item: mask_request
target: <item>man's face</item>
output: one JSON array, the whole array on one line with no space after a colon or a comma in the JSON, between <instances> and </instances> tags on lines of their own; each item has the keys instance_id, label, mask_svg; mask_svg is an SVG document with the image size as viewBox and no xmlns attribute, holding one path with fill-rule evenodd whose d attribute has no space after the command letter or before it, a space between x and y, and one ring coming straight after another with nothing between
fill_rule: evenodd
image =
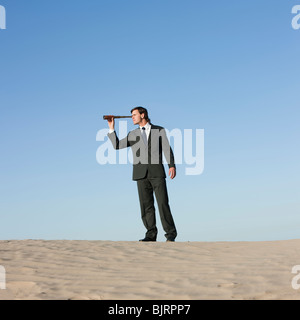
<instances>
[{"instance_id":1,"label":"man's face","mask_svg":"<svg viewBox=\"0 0 300 320\"><path fill-rule=\"evenodd\" d=\"M139 124L141 121L142 120L141 115L138 110L133 110L132 115L133 124Z\"/></svg>"}]
</instances>

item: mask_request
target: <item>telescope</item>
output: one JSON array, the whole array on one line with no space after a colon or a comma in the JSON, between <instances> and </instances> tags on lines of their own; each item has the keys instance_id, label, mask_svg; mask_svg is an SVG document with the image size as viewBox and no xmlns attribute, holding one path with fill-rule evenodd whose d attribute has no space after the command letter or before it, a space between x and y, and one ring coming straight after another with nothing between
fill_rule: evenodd
<instances>
[{"instance_id":1,"label":"telescope","mask_svg":"<svg viewBox=\"0 0 300 320\"><path fill-rule=\"evenodd\" d=\"M132 116L123 116L109 115L104 115L103 118L103 120L109 120L113 118L116 119L128 118L132 118Z\"/></svg>"}]
</instances>

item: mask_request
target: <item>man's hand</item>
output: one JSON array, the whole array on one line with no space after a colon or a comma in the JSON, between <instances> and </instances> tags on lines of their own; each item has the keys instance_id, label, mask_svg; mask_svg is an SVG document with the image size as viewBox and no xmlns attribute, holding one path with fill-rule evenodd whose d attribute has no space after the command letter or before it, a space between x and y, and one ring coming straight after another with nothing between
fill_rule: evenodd
<instances>
[{"instance_id":1,"label":"man's hand","mask_svg":"<svg viewBox=\"0 0 300 320\"><path fill-rule=\"evenodd\" d=\"M111 117L107 119L108 123L109 129L114 130L114 125L115 123L113 115L112 117Z\"/></svg>"},{"instance_id":2,"label":"man's hand","mask_svg":"<svg viewBox=\"0 0 300 320\"><path fill-rule=\"evenodd\" d=\"M169 170L169 175L171 179L175 178L176 174L176 168L175 167L171 167Z\"/></svg>"}]
</instances>

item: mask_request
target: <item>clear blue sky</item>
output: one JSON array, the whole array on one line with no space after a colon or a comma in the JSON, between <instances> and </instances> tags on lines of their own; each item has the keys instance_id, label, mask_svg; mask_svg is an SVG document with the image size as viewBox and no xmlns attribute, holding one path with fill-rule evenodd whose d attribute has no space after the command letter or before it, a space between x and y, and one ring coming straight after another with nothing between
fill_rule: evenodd
<instances>
[{"instance_id":1,"label":"clear blue sky","mask_svg":"<svg viewBox=\"0 0 300 320\"><path fill-rule=\"evenodd\" d=\"M132 165L99 165L96 160L96 151L100 144L96 139L97 132L108 125L100 117L108 113L127 115L132 107L140 105L148 108L152 122L170 129L205 129L205 165L203 175L185 176L185 165L178 165L176 179L167 181L171 208L178 231L178 241L263 240L300 238L299 150L300 30L294 30L291 25L293 6L300 3L295 0L262 1L138 0L59 0L46 1L0 0L0 4L6 8L7 30L0 30L0 140L1 146L0 169L0 239L68 239L137 240L143 237L145 231L140 215L136 183L131 180ZM159 234L158 240L164 241L163 232L157 211ZM129 119L128 130L135 128Z\"/></svg>"}]
</instances>

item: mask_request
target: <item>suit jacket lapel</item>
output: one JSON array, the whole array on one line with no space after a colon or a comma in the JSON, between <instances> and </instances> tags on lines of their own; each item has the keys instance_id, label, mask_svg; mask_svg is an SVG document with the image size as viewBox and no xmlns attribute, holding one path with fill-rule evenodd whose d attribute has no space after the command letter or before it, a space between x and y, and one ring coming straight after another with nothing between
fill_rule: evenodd
<instances>
[{"instance_id":1,"label":"suit jacket lapel","mask_svg":"<svg viewBox=\"0 0 300 320\"><path fill-rule=\"evenodd\" d=\"M151 137L152 127L151 125L150 133L148 139L148 149L151 145L150 146L151 143Z\"/></svg>"}]
</instances>

